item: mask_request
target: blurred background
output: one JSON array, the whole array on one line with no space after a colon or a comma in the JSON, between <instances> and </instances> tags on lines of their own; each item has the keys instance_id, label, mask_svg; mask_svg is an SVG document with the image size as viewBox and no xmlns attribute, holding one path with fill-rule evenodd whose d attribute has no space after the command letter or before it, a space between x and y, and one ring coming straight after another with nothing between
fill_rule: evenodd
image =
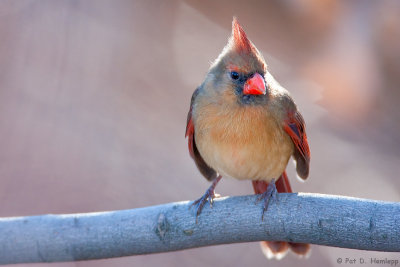
<instances>
[{"instance_id":1,"label":"blurred background","mask_svg":"<svg viewBox=\"0 0 400 267\"><path fill-rule=\"evenodd\" d=\"M0 0L0 216L18 216L54 213L72 213L127 209L177 201L198 199L210 185L198 172L188 153L184 132L191 94L202 81L212 61L218 56L230 35L232 17L237 16L248 36L265 56L271 72L279 82L291 92L306 120L312 156L310 177L304 184L297 181L292 164L287 168L295 191L342 195L390 201L400 201L400 108L400 1L279 0L267 1L208 1L192 0L154 1ZM201 248L169 253L74 263L57 263L50 266L270 266L337 266L337 257L378 258L399 259L399 254L373 252L314 246L309 260L299 260L291 254L281 261L266 261L257 242ZM222 195L252 194L251 182L223 179L216 189Z\"/></svg>"}]
</instances>

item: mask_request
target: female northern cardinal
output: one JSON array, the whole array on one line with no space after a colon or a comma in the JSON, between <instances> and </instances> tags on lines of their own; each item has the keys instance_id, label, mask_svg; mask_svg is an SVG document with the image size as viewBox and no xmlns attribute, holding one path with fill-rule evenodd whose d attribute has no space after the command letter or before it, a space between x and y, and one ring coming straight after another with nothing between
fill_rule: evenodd
<instances>
[{"instance_id":1,"label":"female northern cardinal","mask_svg":"<svg viewBox=\"0 0 400 267\"><path fill-rule=\"evenodd\" d=\"M194 91L187 120L186 135L188 139L189 151L199 170L212 184L203 197L194 203L197 207L197 217L201 212L204 205L208 200L211 206L215 196L214 189L222 176L228 176L241 180L245 179L252 180L255 193L260 194L264 201L263 213L267 208L270 198L275 196L276 192L292 192L285 170L290 157L293 156L296 161L296 169L299 176L303 179L307 178L309 171L310 153L305 130L305 123L288 91L281 87L267 70L267 66L263 57L246 35L244 31L234 17L232 27L232 35L222 52L212 65L203 83ZM290 248L295 254L306 255L310 249L309 244L291 243L280 241L262 241L262 248L265 255L269 258L282 258Z\"/></svg>"}]
</instances>

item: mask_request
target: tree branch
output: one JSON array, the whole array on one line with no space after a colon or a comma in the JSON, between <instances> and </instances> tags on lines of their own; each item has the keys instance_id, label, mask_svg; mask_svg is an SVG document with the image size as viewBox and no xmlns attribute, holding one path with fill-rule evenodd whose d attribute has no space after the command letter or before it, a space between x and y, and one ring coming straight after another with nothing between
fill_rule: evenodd
<instances>
[{"instance_id":1,"label":"tree branch","mask_svg":"<svg viewBox=\"0 0 400 267\"><path fill-rule=\"evenodd\" d=\"M264 221L261 220L261 203L255 204L256 196L231 197L216 199L211 210L207 204L199 217L199 223L195 224L195 210L189 208L191 202L179 202L137 209L83 214L53 215L7 218L0 219L0 264L17 263L50 262L97 259L173 251L211 245L268 240L279 240L357 249L383 251L400 251L400 203L386 202L336 196L313 194L280 193L277 201L272 201L265 215Z\"/></svg>"}]
</instances>

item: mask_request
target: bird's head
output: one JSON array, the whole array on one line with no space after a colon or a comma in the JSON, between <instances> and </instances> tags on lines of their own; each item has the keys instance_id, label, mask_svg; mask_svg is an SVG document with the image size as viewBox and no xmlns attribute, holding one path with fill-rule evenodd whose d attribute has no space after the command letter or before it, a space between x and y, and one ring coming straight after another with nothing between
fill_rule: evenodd
<instances>
[{"instance_id":1,"label":"bird's head","mask_svg":"<svg viewBox=\"0 0 400 267\"><path fill-rule=\"evenodd\" d=\"M220 55L211 66L208 77L212 80L212 88L218 93L242 105L255 105L265 103L268 99L268 88L264 78L267 71L267 66L264 59L261 54L254 45L247 37L243 29L234 17L232 24L232 34L227 44Z\"/></svg>"}]
</instances>

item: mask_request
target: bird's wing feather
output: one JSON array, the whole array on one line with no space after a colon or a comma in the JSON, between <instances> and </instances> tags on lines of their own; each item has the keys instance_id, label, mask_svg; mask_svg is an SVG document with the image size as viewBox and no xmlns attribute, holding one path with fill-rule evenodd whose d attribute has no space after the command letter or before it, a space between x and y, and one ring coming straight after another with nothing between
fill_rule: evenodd
<instances>
[{"instance_id":1,"label":"bird's wing feather","mask_svg":"<svg viewBox=\"0 0 400 267\"><path fill-rule=\"evenodd\" d=\"M291 113L289 113L287 119L284 123L283 129L288 133L294 144L295 150L293 155L296 161L296 170L298 174L302 179L306 179L309 173L310 155L309 145L307 139L305 128L305 122L301 114L297 111Z\"/></svg>"},{"instance_id":2,"label":"bird's wing feather","mask_svg":"<svg viewBox=\"0 0 400 267\"><path fill-rule=\"evenodd\" d=\"M192 114L194 102L195 102L195 99L199 92L199 88L197 88L194 92L192 96L191 103L187 118L187 124L185 133L185 137L188 137L188 147L190 155L195 162L196 165L199 170L206 179L210 181L214 180L217 176L217 172L213 169L209 167L200 154L197 148L195 140L195 132Z\"/></svg>"}]
</instances>

